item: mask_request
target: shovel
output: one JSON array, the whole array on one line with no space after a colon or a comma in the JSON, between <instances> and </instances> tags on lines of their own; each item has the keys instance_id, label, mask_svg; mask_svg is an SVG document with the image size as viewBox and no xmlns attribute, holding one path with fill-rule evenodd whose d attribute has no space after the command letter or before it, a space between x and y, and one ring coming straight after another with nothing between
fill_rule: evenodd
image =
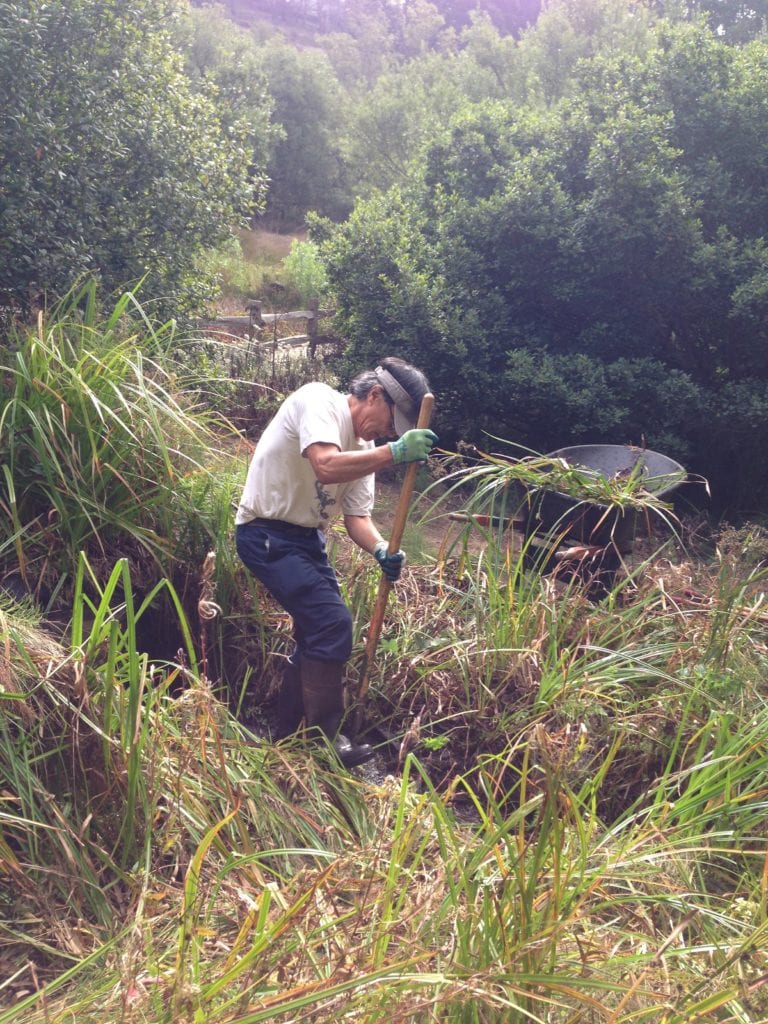
<instances>
[{"instance_id":1,"label":"shovel","mask_svg":"<svg viewBox=\"0 0 768 1024\"><path fill-rule=\"evenodd\" d=\"M383 623L388 597L394 583L382 574L380 579L376 601L372 615L365 649L360 666L360 678L355 708L351 717L353 735L358 732L361 724L363 703L368 692L370 670L375 654ZM387 550L396 552L399 548L406 524L419 463L410 463L406 468L390 534ZM416 426L421 429L429 428L434 405L434 397L430 392L423 396Z\"/></svg>"}]
</instances>

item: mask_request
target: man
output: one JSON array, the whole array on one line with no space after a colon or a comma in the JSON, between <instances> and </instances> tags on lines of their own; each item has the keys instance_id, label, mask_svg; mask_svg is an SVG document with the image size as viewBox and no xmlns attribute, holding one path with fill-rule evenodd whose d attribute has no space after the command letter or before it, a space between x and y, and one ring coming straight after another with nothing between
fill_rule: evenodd
<instances>
[{"instance_id":1,"label":"man","mask_svg":"<svg viewBox=\"0 0 768 1024\"><path fill-rule=\"evenodd\" d=\"M324 530L340 511L349 538L376 558L383 572L392 582L398 578L406 557L402 551L391 552L371 518L374 496L374 473L392 465L425 461L437 438L432 430L415 428L422 399L430 387L423 373L401 359L390 356L373 370L365 371L354 379L346 396L320 381L305 385L286 398L265 430L253 455L236 517L236 546L240 558L292 617L296 650L287 664L279 699L280 735L289 735L304 717L307 727L321 731L332 743L342 763L349 768L372 757L371 745L354 743L339 730L344 716L343 672L352 650L352 617L341 596L339 585L326 553ZM376 447L375 440L393 439Z\"/></svg>"}]
</instances>

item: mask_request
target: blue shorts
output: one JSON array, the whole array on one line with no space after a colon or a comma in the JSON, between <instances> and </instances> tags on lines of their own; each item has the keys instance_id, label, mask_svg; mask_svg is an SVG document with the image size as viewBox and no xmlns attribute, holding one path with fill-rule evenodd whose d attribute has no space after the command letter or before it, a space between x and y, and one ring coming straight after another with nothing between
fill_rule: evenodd
<instances>
[{"instance_id":1,"label":"blue shorts","mask_svg":"<svg viewBox=\"0 0 768 1024\"><path fill-rule=\"evenodd\" d=\"M292 617L299 656L320 661L347 661L352 651L352 617L343 600L335 573L328 560L324 534L320 530L298 526L277 520L258 519L236 527L236 546L239 557L254 576L259 579L276 600Z\"/></svg>"}]
</instances>

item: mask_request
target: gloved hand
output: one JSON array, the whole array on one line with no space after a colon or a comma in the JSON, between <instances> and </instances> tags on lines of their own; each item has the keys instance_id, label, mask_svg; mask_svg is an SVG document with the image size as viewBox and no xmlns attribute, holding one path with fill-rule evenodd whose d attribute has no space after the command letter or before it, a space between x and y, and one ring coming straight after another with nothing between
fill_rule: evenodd
<instances>
[{"instance_id":1,"label":"gloved hand","mask_svg":"<svg viewBox=\"0 0 768 1024\"><path fill-rule=\"evenodd\" d=\"M439 440L437 435L430 429L415 428L405 432L397 441L389 442L394 464L418 462L425 462L431 449Z\"/></svg>"},{"instance_id":2,"label":"gloved hand","mask_svg":"<svg viewBox=\"0 0 768 1024\"><path fill-rule=\"evenodd\" d=\"M392 553L388 553L388 544L384 541L377 543L374 549L373 554L379 563L383 573L390 582L395 582L399 577L402 569L406 562L406 554L401 550Z\"/></svg>"}]
</instances>

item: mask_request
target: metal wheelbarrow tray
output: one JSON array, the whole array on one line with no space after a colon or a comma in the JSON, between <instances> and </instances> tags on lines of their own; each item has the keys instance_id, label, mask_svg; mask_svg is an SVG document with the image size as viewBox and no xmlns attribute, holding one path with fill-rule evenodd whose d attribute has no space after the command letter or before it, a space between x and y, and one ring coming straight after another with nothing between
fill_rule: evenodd
<instances>
[{"instance_id":1,"label":"metal wheelbarrow tray","mask_svg":"<svg viewBox=\"0 0 768 1024\"><path fill-rule=\"evenodd\" d=\"M622 554L629 552L638 533L650 533L647 511L636 507L628 508L591 501L542 487L527 487L521 512L528 549L528 562L544 572L551 571L571 550L576 553L570 557L580 562L578 575L584 576L589 572L598 573L603 577L596 589L600 592L611 585ZM660 453L627 445L581 445L562 448L547 455L551 459L562 458L572 467L610 479L641 472L643 487L658 499L666 502L687 477L687 471L676 461Z\"/></svg>"},{"instance_id":2,"label":"metal wheelbarrow tray","mask_svg":"<svg viewBox=\"0 0 768 1024\"><path fill-rule=\"evenodd\" d=\"M633 508L627 509L585 500L560 492L543 488L529 488L527 495L526 517L529 532L563 534L564 538L585 544L603 546L612 542L620 551L628 550L644 516L643 510ZM583 445L563 448L548 454L548 458L565 460L570 466L612 479L639 471L642 475L644 488L660 500L667 500L687 477L687 472L680 464L660 453L625 445Z\"/></svg>"}]
</instances>

